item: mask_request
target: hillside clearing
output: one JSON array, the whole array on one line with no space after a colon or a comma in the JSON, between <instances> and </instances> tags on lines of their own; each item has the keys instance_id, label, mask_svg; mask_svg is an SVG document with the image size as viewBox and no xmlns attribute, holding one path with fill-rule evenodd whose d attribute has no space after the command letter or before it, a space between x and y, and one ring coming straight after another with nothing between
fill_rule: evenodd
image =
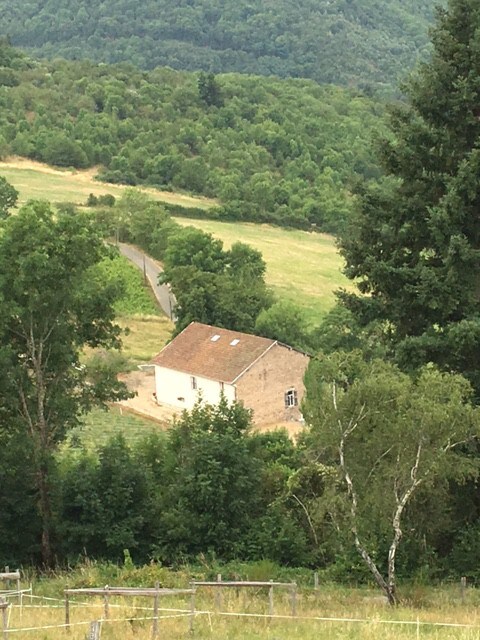
<instances>
[{"instance_id":1,"label":"hillside clearing","mask_svg":"<svg viewBox=\"0 0 480 640\"><path fill-rule=\"evenodd\" d=\"M20 204L24 203L29 199L44 199L57 203L69 202L79 205L85 204L90 193L97 196L109 193L120 199L127 186L102 183L95 180L99 168L83 170L59 169L28 159L13 157L0 163L0 172L20 193ZM217 204L215 200L178 193L140 187L140 189L156 200L169 204L207 209Z\"/></svg>"}]
</instances>

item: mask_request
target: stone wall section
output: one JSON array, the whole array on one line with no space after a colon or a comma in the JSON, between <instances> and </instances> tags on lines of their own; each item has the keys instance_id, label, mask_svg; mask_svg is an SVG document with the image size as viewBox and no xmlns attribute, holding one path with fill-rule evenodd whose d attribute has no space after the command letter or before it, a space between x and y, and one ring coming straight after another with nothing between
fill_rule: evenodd
<instances>
[{"instance_id":1,"label":"stone wall section","mask_svg":"<svg viewBox=\"0 0 480 640\"><path fill-rule=\"evenodd\" d=\"M236 383L236 399L243 402L244 406L254 411L253 420L256 425L292 422L298 422L302 419L300 407L305 391L303 379L309 362L309 356L282 345L277 344L272 347L241 376ZM285 394L290 390L295 390L298 405L290 407L285 407Z\"/></svg>"}]
</instances>

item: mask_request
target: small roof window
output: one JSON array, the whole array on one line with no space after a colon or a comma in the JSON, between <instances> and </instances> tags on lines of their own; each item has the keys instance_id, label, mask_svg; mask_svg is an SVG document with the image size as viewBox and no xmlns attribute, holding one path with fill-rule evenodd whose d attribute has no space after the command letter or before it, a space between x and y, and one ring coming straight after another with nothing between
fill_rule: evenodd
<instances>
[{"instance_id":1,"label":"small roof window","mask_svg":"<svg viewBox=\"0 0 480 640\"><path fill-rule=\"evenodd\" d=\"M220 335L216 334L211 338L212 343L213 342L215 342L219 340L220 339Z\"/></svg>"},{"instance_id":2,"label":"small roof window","mask_svg":"<svg viewBox=\"0 0 480 640\"><path fill-rule=\"evenodd\" d=\"M232 346L236 346L240 341L239 339L235 339L230 342L231 347Z\"/></svg>"}]
</instances>

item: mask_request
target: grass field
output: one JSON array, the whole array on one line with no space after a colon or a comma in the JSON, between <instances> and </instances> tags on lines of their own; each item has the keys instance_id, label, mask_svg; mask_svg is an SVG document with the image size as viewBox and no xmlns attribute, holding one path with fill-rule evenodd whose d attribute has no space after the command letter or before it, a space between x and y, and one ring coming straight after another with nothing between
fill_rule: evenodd
<instances>
[{"instance_id":1,"label":"grass field","mask_svg":"<svg viewBox=\"0 0 480 640\"><path fill-rule=\"evenodd\" d=\"M149 434L157 432L162 428L158 423L127 412L117 405L106 411L96 408L87 415L82 426L70 431L66 443L67 447L79 443L86 448L92 450L107 444L108 440L114 436L119 434L123 435L129 444L134 444Z\"/></svg>"},{"instance_id":2,"label":"grass field","mask_svg":"<svg viewBox=\"0 0 480 640\"><path fill-rule=\"evenodd\" d=\"M385 606L377 591L369 588L349 588L326 583L317 592L305 584L299 587L296 600L296 616L292 615L291 594L289 588L274 590L273 614L270 618L268 590L264 588L223 590L220 602L213 589L201 588L196 592L193 636L200 639L265 640L416 640L424 638L430 640L474 640L480 637L479 595L476 589L468 589L462 603L458 587L449 586L438 588L414 587L410 589L413 599L394 609ZM63 589L68 582L68 588L112 586L135 586L152 587L158 580L163 587L187 588L192 575L188 567L176 573L153 563L145 568L116 570L110 564L108 576L88 564L72 572L40 581L33 579L34 598L24 597L24 608L12 606L9 617L11 636L23 640L38 636L45 640L59 640L68 636L74 640L84 640L91 621L103 619L105 613L103 599L84 596L74 598L79 604L70 604L71 631L54 627L64 623ZM152 637L153 602L151 598L109 598L109 621L102 622L102 640L121 638L143 640ZM159 638L180 639L189 635L191 598L186 596L160 598ZM42 600L41 595L48 595L53 600ZM196 572L195 579L206 579ZM49 625L50 629L34 629Z\"/></svg>"},{"instance_id":3,"label":"grass field","mask_svg":"<svg viewBox=\"0 0 480 640\"><path fill-rule=\"evenodd\" d=\"M324 314L333 306L335 298L334 291L339 288L353 289L352 284L342 273L343 262L337 251L333 237L329 235L248 223L230 223L214 221L177 218L177 222L184 225L191 225L211 233L222 240L227 248L237 241L245 242L260 250L267 265L266 281L279 297L296 303L304 309L310 325L316 325Z\"/></svg>"},{"instance_id":4,"label":"grass field","mask_svg":"<svg viewBox=\"0 0 480 640\"><path fill-rule=\"evenodd\" d=\"M85 203L90 193L97 196L108 193L120 198L126 186L101 183L94 179L98 169L80 170L63 170L55 169L41 163L21 158L11 158L0 163L0 175L4 176L20 193L20 205L29 199L45 199L55 203L68 202L80 205ZM145 188L144 191L157 200L170 204L207 209L216 204L215 200L178 193L160 191L155 189Z\"/></svg>"},{"instance_id":5,"label":"grass field","mask_svg":"<svg viewBox=\"0 0 480 640\"><path fill-rule=\"evenodd\" d=\"M118 319L118 323L124 328L128 329L127 334L123 336L122 340L123 344L123 353L130 363L132 368L151 359L165 344L171 336L173 324L167 317L163 315L157 316L136 316L122 317Z\"/></svg>"}]
</instances>

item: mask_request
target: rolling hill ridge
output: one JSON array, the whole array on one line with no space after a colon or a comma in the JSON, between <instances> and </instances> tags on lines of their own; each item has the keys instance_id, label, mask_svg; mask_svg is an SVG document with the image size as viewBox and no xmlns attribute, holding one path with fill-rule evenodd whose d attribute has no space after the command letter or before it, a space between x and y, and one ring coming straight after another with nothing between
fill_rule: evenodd
<instances>
[{"instance_id":1,"label":"rolling hill ridge","mask_svg":"<svg viewBox=\"0 0 480 640\"><path fill-rule=\"evenodd\" d=\"M111 63L126 61L148 70L160 65L185 70L205 70L217 73L232 71L251 74L305 77L324 83L362 86L393 86L428 50L428 27L433 18L434 0L300 0L295 3L284 0L150 0L140 3L135 0L111 0L95 3L85 0L49 0L42 2L0 0L0 33L10 36L12 43L43 57L59 56L71 59L89 59Z\"/></svg>"}]
</instances>

